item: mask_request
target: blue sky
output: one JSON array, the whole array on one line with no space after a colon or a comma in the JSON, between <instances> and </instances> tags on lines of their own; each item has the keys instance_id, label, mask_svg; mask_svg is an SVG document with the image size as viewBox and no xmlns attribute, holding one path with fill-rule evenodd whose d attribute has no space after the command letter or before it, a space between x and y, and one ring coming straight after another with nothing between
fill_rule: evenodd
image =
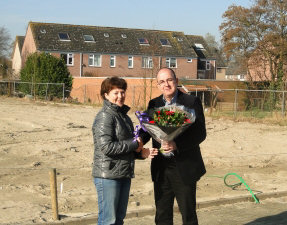
<instances>
[{"instance_id":1,"label":"blue sky","mask_svg":"<svg viewBox=\"0 0 287 225\"><path fill-rule=\"evenodd\" d=\"M87 25L115 27L149 29L177 31L181 31L187 34L200 35L205 36L206 33L210 33L215 36L218 42L220 39L219 25L223 22L222 16L229 6L233 4L249 7L253 4L251 0L171 0L146 0L144 1L130 0L46 0L0 0L0 27L5 27L9 32L12 39L17 35L25 35L27 26L29 21Z\"/></svg>"}]
</instances>

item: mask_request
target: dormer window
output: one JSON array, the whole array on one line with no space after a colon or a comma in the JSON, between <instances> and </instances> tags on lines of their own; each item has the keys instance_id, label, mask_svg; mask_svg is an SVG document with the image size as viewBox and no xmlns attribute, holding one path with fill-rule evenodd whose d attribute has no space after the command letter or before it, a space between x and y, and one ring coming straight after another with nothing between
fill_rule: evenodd
<instances>
[{"instance_id":1,"label":"dormer window","mask_svg":"<svg viewBox=\"0 0 287 225\"><path fill-rule=\"evenodd\" d=\"M183 41L183 37L177 37L177 39L180 43L181 42Z\"/></svg>"},{"instance_id":2,"label":"dormer window","mask_svg":"<svg viewBox=\"0 0 287 225\"><path fill-rule=\"evenodd\" d=\"M62 41L70 41L70 39L68 33L58 33L59 39Z\"/></svg>"},{"instance_id":3,"label":"dormer window","mask_svg":"<svg viewBox=\"0 0 287 225\"><path fill-rule=\"evenodd\" d=\"M194 46L195 44L196 49L200 50L204 50L204 46L203 45L199 43L195 43Z\"/></svg>"},{"instance_id":4,"label":"dormer window","mask_svg":"<svg viewBox=\"0 0 287 225\"><path fill-rule=\"evenodd\" d=\"M138 40L140 45L149 45L149 43L147 39L145 38L139 38Z\"/></svg>"},{"instance_id":5,"label":"dormer window","mask_svg":"<svg viewBox=\"0 0 287 225\"><path fill-rule=\"evenodd\" d=\"M87 42L94 42L95 41L93 35L83 35L84 41Z\"/></svg>"},{"instance_id":6,"label":"dormer window","mask_svg":"<svg viewBox=\"0 0 287 225\"><path fill-rule=\"evenodd\" d=\"M46 34L46 30L44 29L40 29L40 33L45 34Z\"/></svg>"},{"instance_id":7,"label":"dormer window","mask_svg":"<svg viewBox=\"0 0 287 225\"><path fill-rule=\"evenodd\" d=\"M127 38L127 35L125 34L121 34L122 39L123 38Z\"/></svg>"},{"instance_id":8,"label":"dormer window","mask_svg":"<svg viewBox=\"0 0 287 225\"><path fill-rule=\"evenodd\" d=\"M170 43L168 39L160 39L160 41L163 47L164 46L171 46Z\"/></svg>"},{"instance_id":9,"label":"dormer window","mask_svg":"<svg viewBox=\"0 0 287 225\"><path fill-rule=\"evenodd\" d=\"M108 38L109 37L109 33L104 33L104 37Z\"/></svg>"}]
</instances>

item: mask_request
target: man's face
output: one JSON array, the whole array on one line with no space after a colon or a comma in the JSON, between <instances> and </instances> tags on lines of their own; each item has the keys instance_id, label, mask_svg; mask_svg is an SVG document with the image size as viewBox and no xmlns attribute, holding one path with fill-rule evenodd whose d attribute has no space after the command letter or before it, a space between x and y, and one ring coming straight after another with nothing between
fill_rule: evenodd
<instances>
[{"instance_id":1,"label":"man's face","mask_svg":"<svg viewBox=\"0 0 287 225\"><path fill-rule=\"evenodd\" d=\"M169 69L162 69L158 72L157 79L157 84L160 91L161 91L165 98L171 98L175 95L177 88L178 80L174 78L173 74L172 73Z\"/></svg>"}]
</instances>

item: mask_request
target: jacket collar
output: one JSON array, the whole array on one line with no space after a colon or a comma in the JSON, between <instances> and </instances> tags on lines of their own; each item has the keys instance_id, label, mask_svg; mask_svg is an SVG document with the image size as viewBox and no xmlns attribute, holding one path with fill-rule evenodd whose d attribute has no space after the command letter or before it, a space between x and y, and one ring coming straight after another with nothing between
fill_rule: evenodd
<instances>
[{"instance_id":1,"label":"jacket collar","mask_svg":"<svg viewBox=\"0 0 287 225\"><path fill-rule=\"evenodd\" d=\"M130 107L126 105L124 105L121 107L105 99L104 102L104 107L110 108L111 110L115 112L119 112L124 114L128 114L127 113L130 109Z\"/></svg>"}]
</instances>

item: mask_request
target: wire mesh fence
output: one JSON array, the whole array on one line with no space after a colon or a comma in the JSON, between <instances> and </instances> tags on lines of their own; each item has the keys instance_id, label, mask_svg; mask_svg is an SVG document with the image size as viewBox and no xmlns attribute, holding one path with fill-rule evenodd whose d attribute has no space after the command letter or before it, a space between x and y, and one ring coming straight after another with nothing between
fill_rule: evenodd
<instances>
[{"instance_id":1,"label":"wire mesh fence","mask_svg":"<svg viewBox=\"0 0 287 225\"><path fill-rule=\"evenodd\" d=\"M203 92L192 92L190 94L199 95L204 103L204 108L209 111L211 115L229 115L235 117L241 116L242 117L252 117L256 118L277 117L286 117L286 101L287 91L265 90L256 90L234 89L221 89L219 90L211 90Z\"/></svg>"},{"instance_id":2,"label":"wire mesh fence","mask_svg":"<svg viewBox=\"0 0 287 225\"><path fill-rule=\"evenodd\" d=\"M218 116L223 115L238 117L252 117L256 118L277 117L286 117L286 105L287 91L265 90L230 89L217 89L203 90L194 88L192 91L188 91L189 94L199 96L202 100L205 111L212 115ZM11 81L0 81L0 95L19 96L27 95L35 99L52 100L56 98L61 99L65 102L65 92L66 92L64 83L38 83ZM152 86L136 85L130 85L127 91L126 98L126 104L137 110L144 110L147 106L149 100L159 95L160 93L156 87ZM103 101L100 95L100 84L85 84L77 87L73 87L70 94L74 101L86 104L101 105Z\"/></svg>"},{"instance_id":3,"label":"wire mesh fence","mask_svg":"<svg viewBox=\"0 0 287 225\"><path fill-rule=\"evenodd\" d=\"M0 81L0 95L16 96L21 97L28 96L35 99L53 100L54 98L65 100L65 84L63 83L34 83L30 82L8 81Z\"/></svg>"}]
</instances>

